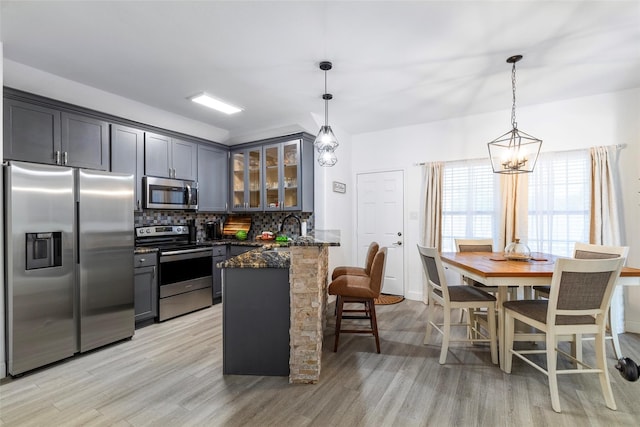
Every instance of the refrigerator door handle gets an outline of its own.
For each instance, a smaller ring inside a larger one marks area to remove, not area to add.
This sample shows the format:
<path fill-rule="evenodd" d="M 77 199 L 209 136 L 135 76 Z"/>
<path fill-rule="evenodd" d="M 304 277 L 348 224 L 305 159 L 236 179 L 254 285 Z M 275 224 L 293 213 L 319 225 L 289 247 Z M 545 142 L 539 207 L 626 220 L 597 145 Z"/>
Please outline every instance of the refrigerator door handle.
<path fill-rule="evenodd" d="M 78 232 L 74 234 L 76 238 L 75 246 L 75 250 L 76 264 L 80 264 L 80 233 Z M 75 205 L 76 211 L 76 224 L 80 224 L 80 202 L 76 201 Z"/>

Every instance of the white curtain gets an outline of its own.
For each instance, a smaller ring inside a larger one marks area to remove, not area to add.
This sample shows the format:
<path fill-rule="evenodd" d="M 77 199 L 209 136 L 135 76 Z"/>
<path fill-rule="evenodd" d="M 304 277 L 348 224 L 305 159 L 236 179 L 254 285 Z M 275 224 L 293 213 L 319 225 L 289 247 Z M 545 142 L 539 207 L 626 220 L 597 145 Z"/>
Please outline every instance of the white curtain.
<path fill-rule="evenodd" d="M 619 216 L 617 198 L 617 183 L 614 171 L 614 165 L 618 147 L 612 146 L 606 147 L 600 146 L 590 148 L 591 164 L 592 170 L 591 187 L 590 243 L 595 244 L 617 246 L 621 245 Z M 613 332 L 618 333 L 624 332 L 624 306 L 623 293 L 621 287 L 617 287 L 614 293 L 611 304 L 612 323 L 611 327 Z"/>
<path fill-rule="evenodd" d="M 528 173 L 519 173 L 521 174 L 500 175 L 501 206 L 500 223 L 496 250 L 504 250 L 505 246 L 517 239 L 521 239 L 522 243 L 526 243 L 528 214 Z"/>
<path fill-rule="evenodd" d="M 441 249 L 442 231 L 442 200 L 443 174 L 444 164 L 441 162 L 431 162 L 424 165 L 422 169 L 423 175 L 423 183 L 421 191 L 422 195 L 421 213 L 420 218 L 420 244 L 426 246 Z M 426 286 L 426 277 L 423 271 L 423 301 L 428 304 L 428 294 Z"/>

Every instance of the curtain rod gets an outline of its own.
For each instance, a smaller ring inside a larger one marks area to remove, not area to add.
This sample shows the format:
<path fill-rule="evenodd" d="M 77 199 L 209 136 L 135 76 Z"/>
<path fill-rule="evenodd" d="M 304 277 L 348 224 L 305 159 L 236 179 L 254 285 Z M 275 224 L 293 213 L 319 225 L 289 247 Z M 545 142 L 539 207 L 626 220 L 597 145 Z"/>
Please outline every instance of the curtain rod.
<path fill-rule="evenodd" d="M 627 145 L 628 144 L 625 143 L 621 144 L 611 145 L 615 147 L 615 148 L 619 150 L 627 148 Z M 426 162 L 416 162 L 412 164 L 414 165 L 412 166 L 422 166 L 428 163 Z M 581 148 L 580 149 L 568 150 L 560 151 L 558 152 L 575 151 L 583 150 L 586 148 Z M 463 159 L 466 160 L 476 160 L 475 158 L 473 159 Z"/>

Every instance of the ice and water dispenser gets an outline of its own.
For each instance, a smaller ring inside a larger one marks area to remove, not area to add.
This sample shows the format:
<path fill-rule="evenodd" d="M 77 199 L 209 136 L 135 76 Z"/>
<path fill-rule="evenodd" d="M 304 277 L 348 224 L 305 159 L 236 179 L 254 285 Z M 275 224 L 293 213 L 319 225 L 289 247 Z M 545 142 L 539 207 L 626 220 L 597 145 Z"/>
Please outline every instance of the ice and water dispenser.
<path fill-rule="evenodd" d="M 62 265 L 62 232 L 47 232 L 43 233 L 26 233 L 26 270 L 38 269 L 42 268 L 57 267 Z"/>

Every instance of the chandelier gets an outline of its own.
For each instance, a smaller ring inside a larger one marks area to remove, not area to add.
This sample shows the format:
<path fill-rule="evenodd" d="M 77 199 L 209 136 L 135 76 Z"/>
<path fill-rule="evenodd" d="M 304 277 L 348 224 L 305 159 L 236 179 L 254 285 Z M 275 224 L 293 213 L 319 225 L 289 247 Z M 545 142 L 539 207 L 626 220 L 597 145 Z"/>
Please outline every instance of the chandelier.
<path fill-rule="evenodd" d="M 523 55 L 516 55 L 508 58 L 506 62 L 512 64 L 512 93 L 513 99 L 511 117 L 511 121 L 512 129 L 494 140 L 488 143 L 488 148 L 493 170 L 494 173 L 509 174 L 528 173 L 533 172 L 539 153 L 542 142 L 543 141 L 517 129 L 516 117 L 516 63 L 522 59 Z"/>

